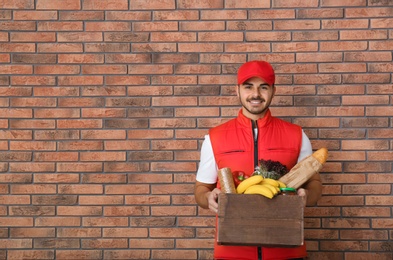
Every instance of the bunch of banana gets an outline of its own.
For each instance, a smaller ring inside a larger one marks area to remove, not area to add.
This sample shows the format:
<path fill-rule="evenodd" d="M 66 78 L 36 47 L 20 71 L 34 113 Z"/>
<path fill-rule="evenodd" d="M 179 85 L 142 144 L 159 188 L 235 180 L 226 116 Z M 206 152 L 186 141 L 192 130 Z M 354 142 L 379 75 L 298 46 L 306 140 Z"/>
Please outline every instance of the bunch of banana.
<path fill-rule="evenodd" d="M 272 198 L 280 192 L 280 188 L 284 188 L 287 186 L 282 182 L 277 180 L 266 178 L 264 178 L 260 175 L 253 175 L 240 183 L 237 188 L 237 193 L 240 194 L 259 194 L 271 199 Z"/>

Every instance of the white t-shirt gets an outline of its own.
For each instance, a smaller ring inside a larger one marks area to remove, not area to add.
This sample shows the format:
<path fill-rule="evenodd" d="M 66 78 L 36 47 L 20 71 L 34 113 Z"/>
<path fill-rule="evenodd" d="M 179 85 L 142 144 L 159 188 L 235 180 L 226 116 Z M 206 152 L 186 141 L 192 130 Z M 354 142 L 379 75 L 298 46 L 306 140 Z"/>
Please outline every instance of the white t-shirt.
<path fill-rule="evenodd" d="M 213 184 L 217 182 L 218 175 L 217 174 L 218 168 L 215 160 L 213 151 L 209 135 L 205 135 L 205 138 L 202 145 L 201 151 L 200 162 L 196 177 L 196 180 L 200 182 L 209 184 Z M 311 143 L 307 135 L 306 135 L 302 129 L 302 144 L 300 153 L 298 158 L 298 162 L 304 158 L 312 154 L 312 148 Z"/>

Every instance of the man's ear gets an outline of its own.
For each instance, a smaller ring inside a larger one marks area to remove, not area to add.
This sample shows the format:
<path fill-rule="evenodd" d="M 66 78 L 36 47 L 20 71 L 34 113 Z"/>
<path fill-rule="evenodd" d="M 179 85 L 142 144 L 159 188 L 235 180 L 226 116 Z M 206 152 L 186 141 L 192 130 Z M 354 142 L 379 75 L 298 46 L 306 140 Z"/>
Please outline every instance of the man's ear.
<path fill-rule="evenodd" d="M 238 84 L 235 86 L 236 92 L 237 97 L 239 97 L 239 91 L 240 85 Z"/>

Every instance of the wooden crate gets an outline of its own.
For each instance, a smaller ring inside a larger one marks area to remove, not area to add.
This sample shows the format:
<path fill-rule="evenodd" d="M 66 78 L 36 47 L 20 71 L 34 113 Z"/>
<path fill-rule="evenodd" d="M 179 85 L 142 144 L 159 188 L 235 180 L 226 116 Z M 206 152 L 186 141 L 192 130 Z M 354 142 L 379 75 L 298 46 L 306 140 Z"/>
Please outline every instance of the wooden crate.
<path fill-rule="evenodd" d="M 223 245 L 241 245 L 264 246 L 291 247 L 303 245 L 304 235 L 304 208 L 302 198 L 296 195 L 292 196 L 287 196 L 279 195 L 270 200 L 264 196 L 253 194 L 231 194 L 221 193 L 218 200 L 219 208 L 218 207 L 217 243 Z"/>

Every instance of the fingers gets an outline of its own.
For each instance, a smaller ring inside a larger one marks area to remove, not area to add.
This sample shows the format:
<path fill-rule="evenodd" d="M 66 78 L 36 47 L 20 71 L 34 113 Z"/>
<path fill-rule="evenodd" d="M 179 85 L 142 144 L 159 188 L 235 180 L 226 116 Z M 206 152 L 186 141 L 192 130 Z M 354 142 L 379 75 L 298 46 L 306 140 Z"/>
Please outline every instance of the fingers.
<path fill-rule="evenodd" d="M 297 191 L 297 194 L 301 197 L 302 197 L 304 205 L 305 206 L 306 206 L 307 200 L 307 191 L 305 189 L 301 188 L 300 187 Z"/>
<path fill-rule="evenodd" d="M 209 204 L 209 209 L 216 213 L 218 212 L 218 194 L 222 191 L 216 188 L 210 193 L 208 200 Z"/>

